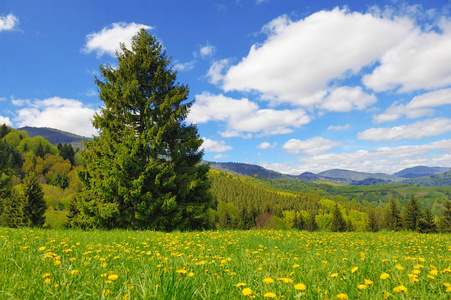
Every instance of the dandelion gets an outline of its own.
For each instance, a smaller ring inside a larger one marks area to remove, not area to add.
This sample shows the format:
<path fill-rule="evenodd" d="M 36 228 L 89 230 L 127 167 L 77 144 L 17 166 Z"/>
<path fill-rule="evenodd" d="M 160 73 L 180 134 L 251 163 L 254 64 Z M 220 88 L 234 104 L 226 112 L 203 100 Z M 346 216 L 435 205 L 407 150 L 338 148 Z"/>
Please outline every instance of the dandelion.
<path fill-rule="evenodd" d="M 364 284 L 359 284 L 357 287 L 359 288 L 357 289 L 364 290 L 368 288 L 368 285 Z"/>
<path fill-rule="evenodd" d="M 77 270 L 74 270 L 70 271 L 70 274 L 73 275 L 78 275 L 79 273 L 79 271 Z"/>
<path fill-rule="evenodd" d="M 395 268 L 401 271 L 404 270 L 404 267 L 399 264 L 398 264 L 394 267 L 397 267 Z"/>
<path fill-rule="evenodd" d="M 367 285 L 373 285 L 373 281 L 366 279 L 364 279 L 364 283 Z"/>
<path fill-rule="evenodd" d="M 279 278 L 276 280 L 281 281 L 283 281 L 285 283 L 291 283 L 294 281 L 290 278 Z"/>
<path fill-rule="evenodd" d="M 337 295 L 336 298 L 341 299 L 348 299 L 348 298 L 347 294 L 341 293 Z"/>
<path fill-rule="evenodd" d="M 275 281 L 271 278 L 264 278 L 263 281 L 264 283 L 269 284 L 273 283 Z"/>
<path fill-rule="evenodd" d="M 246 286 L 246 283 L 241 282 L 237 284 L 236 283 L 236 287 L 241 287 Z"/>
<path fill-rule="evenodd" d="M 108 280 L 114 281 L 118 279 L 118 275 L 114 274 L 108 276 Z"/>
<path fill-rule="evenodd" d="M 194 275 L 194 273 L 193 272 L 190 272 L 186 275 L 189 277 L 195 276 Z"/>
<path fill-rule="evenodd" d="M 435 269 L 433 270 L 432 270 L 428 273 L 433 276 L 437 276 L 438 275 L 438 271 Z"/>
<path fill-rule="evenodd" d="M 383 273 L 380 275 L 380 279 L 384 280 L 389 278 L 391 276 L 387 273 Z"/>
<path fill-rule="evenodd" d="M 297 290 L 303 291 L 306 290 L 306 285 L 302 283 L 299 283 L 297 284 L 293 287 Z"/>
<path fill-rule="evenodd" d="M 60 266 L 61 265 L 61 261 L 59 260 L 55 260 L 54 262 L 54 266 Z"/>
<path fill-rule="evenodd" d="M 332 278 L 336 278 L 338 275 L 338 273 L 333 273 L 329 276 Z"/>
<path fill-rule="evenodd" d="M 250 288 L 244 288 L 242 291 L 242 295 L 247 296 L 253 295 L 251 294 L 253 293 L 252 290 Z"/>
<path fill-rule="evenodd" d="M 298 264 L 295 264 L 291 267 L 293 268 L 297 268 L 301 266 Z"/>
<path fill-rule="evenodd" d="M 42 276 L 42 278 L 50 278 L 51 274 L 49 273 L 44 273 Z"/>
<path fill-rule="evenodd" d="M 180 269 L 176 271 L 176 273 L 181 274 L 185 274 L 188 272 L 184 269 Z"/>
<path fill-rule="evenodd" d="M 351 269 L 351 273 L 355 273 L 358 269 L 358 267 L 354 267 Z"/>
<path fill-rule="evenodd" d="M 403 293 L 407 291 L 407 288 L 405 286 L 401 285 L 396 287 L 392 290 L 395 292 L 399 293 Z"/>
<path fill-rule="evenodd" d="M 264 294 L 264 298 L 275 298 L 277 297 L 275 293 L 272 292 L 268 292 Z"/>
<path fill-rule="evenodd" d="M 417 270 L 413 270 L 412 273 L 416 275 L 420 274 L 421 272 L 422 271 L 415 269 Z"/>

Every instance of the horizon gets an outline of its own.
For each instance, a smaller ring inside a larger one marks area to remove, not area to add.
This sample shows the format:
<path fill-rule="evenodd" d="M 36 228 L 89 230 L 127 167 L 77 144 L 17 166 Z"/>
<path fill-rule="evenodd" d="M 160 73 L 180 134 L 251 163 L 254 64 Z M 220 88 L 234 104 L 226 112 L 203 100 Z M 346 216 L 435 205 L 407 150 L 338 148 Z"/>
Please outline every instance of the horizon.
<path fill-rule="evenodd" d="M 93 76 L 99 76 L 98 66 L 109 63 L 116 67 L 115 51 L 121 41 L 129 48 L 131 38 L 142 27 L 156 37 L 172 59 L 172 68 L 177 71 L 177 81 L 190 87 L 189 100 L 197 99 L 186 121 L 197 124 L 200 136 L 204 139 L 204 160 L 253 164 L 284 174 L 297 175 L 307 172 L 315 174 L 334 169 L 339 169 L 357 172 L 393 174 L 407 168 L 419 166 L 451 166 L 451 1 L 317 1 L 299 2 L 286 0 L 204 0 L 193 3 L 176 0 L 154 3 L 129 2 L 124 6 L 118 1 L 110 1 L 107 6 L 89 1 L 61 4 L 6 0 L 0 8 L 0 40 L 2 44 L 0 60 L 0 122 L 15 128 L 28 126 L 52 128 L 91 138 L 97 132 L 89 121 L 102 105 L 97 93 Z"/>

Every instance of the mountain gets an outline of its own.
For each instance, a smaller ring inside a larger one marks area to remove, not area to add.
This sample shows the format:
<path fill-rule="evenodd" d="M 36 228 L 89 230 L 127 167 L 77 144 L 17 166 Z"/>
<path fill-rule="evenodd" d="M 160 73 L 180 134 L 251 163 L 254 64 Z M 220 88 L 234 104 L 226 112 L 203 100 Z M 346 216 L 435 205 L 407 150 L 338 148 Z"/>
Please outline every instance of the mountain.
<path fill-rule="evenodd" d="M 386 174 L 382 173 L 369 173 L 353 171 L 346 170 L 340 169 L 334 169 L 318 173 L 319 176 L 338 179 L 345 180 L 356 181 L 360 181 L 365 180 L 371 178 L 387 181 L 394 181 L 398 179 L 396 176 Z"/>
<path fill-rule="evenodd" d="M 428 187 L 433 187 L 431 186 L 438 187 L 451 186 L 451 171 L 448 171 L 448 172 L 432 175 L 421 177 L 415 178 L 408 180 L 402 182 L 404 183 Z"/>
<path fill-rule="evenodd" d="M 225 162 L 227 163 L 209 162 L 211 169 L 224 170 L 231 171 L 242 175 L 253 176 L 259 176 L 264 178 L 275 179 L 285 178 L 285 179 L 289 178 L 293 178 L 293 176 L 280 173 L 275 171 L 269 170 L 257 165 L 243 163 Z"/>
<path fill-rule="evenodd" d="M 63 144 L 65 143 L 72 144 L 76 148 L 83 148 L 82 141 L 89 141 L 93 140 L 90 138 L 81 136 L 71 133 L 51 128 L 26 127 L 23 127 L 16 130 L 28 132 L 27 133 L 29 137 L 41 136 L 50 142 L 51 144 L 56 146 L 59 143 Z"/>
<path fill-rule="evenodd" d="M 439 167 L 437 167 L 415 166 L 417 167 L 407 168 L 398 172 L 392 175 L 399 177 L 411 179 L 416 178 L 427 176 L 444 173 L 447 172 L 451 170 L 451 168 Z"/>

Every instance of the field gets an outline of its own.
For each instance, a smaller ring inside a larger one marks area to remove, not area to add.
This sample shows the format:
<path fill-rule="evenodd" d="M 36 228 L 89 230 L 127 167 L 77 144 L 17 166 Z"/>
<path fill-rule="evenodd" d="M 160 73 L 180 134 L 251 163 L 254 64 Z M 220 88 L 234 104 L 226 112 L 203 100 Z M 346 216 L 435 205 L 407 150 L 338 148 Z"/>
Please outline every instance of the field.
<path fill-rule="evenodd" d="M 252 230 L 248 231 L 231 231 L 179 232 L 167 233 L 144 231 L 93 231 L 22 229 L 0 228 L 0 299 L 249 299 L 283 299 L 451 299 L 451 239 L 450 235 L 387 232 L 373 233 L 344 233 Z"/>

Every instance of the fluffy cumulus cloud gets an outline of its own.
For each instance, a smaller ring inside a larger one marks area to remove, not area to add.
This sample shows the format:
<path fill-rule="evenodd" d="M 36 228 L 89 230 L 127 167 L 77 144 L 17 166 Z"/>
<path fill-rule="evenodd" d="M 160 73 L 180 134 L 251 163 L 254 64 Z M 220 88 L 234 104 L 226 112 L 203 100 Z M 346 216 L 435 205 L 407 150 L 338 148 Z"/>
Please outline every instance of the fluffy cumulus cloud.
<path fill-rule="evenodd" d="M 0 116 L 0 125 L 7 124 L 5 125 L 12 126 L 12 123 L 10 119 L 8 118 L 10 117 L 6 117 Z"/>
<path fill-rule="evenodd" d="M 235 99 L 221 95 L 215 95 L 208 93 L 204 93 L 196 96 L 196 101 L 192 108 L 187 120 L 194 123 L 205 123 L 211 121 L 223 121 L 225 125 L 226 130 L 223 134 L 224 137 L 241 136 L 246 136 L 250 133 L 265 135 L 285 134 L 293 132 L 294 128 L 298 128 L 310 121 L 304 110 L 299 109 L 293 110 L 288 110 L 260 109 L 257 104 L 245 98 L 239 99 Z"/>
<path fill-rule="evenodd" d="M 414 24 L 409 18 L 381 18 L 368 13 L 364 14 L 337 8 L 331 11 L 320 11 L 298 21 L 292 21 L 285 16 L 276 19 L 262 28 L 269 35 L 263 43 L 253 45 L 248 55 L 227 70 L 223 60 L 212 66 L 210 74 L 212 83 L 221 83 L 224 91 L 258 91 L 262 98 L 278 103 L 283 102 L 304 106 L 318 106 L 324 109 L 336 111 L 348 111 L 352 109 L 362 109 L 376 102 L 376 98 L 372 95 L 364 92 L 361 87 L 342 87 L 337 89 L 329 88 L 332 82 L 358 74 L 364 67 L 372 64 L 413 30 Z"/>
<path fill-rule="evenodd" d="M 12 14 L 7 14 L 9 15 L 5 16 L 0 15 L 0 32 L 3 31 L 5 31 L 14 30 L 17 26 L 19 22 L 19 20 L 16 16 Z"/>
<path fill-rule="evenodd" d="M 259 149 L 266 150 L 275 148 L 277 144 L 277 142 L 275 142 L 272 144 L 271 144 L 268 142 L 262 142 L 261 144 L 257 145 L 257 149 Z"/>
<path fill-rule="evenodd" d="M 205 151 L 210 152 L 225 152 L 233 149 L 233 147 L 228 145 L 226 145 L 225 141 L 220 141 L 212 140 L 207 138 L 203 138 L 203 144 L 202 146 Z"/>
<path fill-rule="evenodd" d="M 320 137 L 315 137 L 310 139 L 305 140 L 291 139 L 285 143 L 282 147 L 284 149 L 288 152 L 296 154 L 302 153 L 308 155 L 318 154 L 323 153 L 330 149 L 343 145 L 342 143 L 336 142 Z"/>
<path fill-rule="evenodd" d="M 312 172 L 316 173 L 332 169 L 344 169 L 377 173 L 381 172 L 391 174 L 399 171 L 404 168 L 418 166 L 418 165 L 445 166 L 451 165 L 451 140 L 442 140 L 422 145 L 410 145 L 394 147 L 381 147 L 374 150 L 360 150 L 352 152 L 342 153 L 310 153 L 310 155 L 305 155 L 299 156 L 297 163 L 262 163 L 261 166 L 277 171 L 288 174 L 298 175 L 304 172 Z"/>
<path fill-rule="evenodd" d="M 424 116 L 429 116 L 435 114 L 435 108 L 442 106 L 451 104 L 451 88 L 447 88 L 419 95 L 415 97 L 407 104 L 403 104 L 395 102 L 382 113 L 374 116 L 373 117 L 374 122 L 379 123 L 395 121 L 403 117 L 404 116 L 411 119 L 414 118 L 418 118 Z"/>
<path fill-rule="evenodd" d="M 92 125 L 92 118 L 96 111 L 91 108 L 87 107 L 81 102 L 77 100 L 55 97 L 42 100 L 12 100 L 13 104 L 17 106 L 25 106 L 17 110 L 17 116 L 13 121 L 20 127 L 26 126 L 43 127 L 47 127 L 54 128 L 89 137 L 98 133 Z"/>
<path fill-rule="evenodd" d="M 346 125 L 331 125 L 326 129 L 329 130 L 346 130 L 350 128 L 350 125 L 348 124 L 344 124 Z"/>
<path fill-rule="evenodd" d="M 111 26 L 103 28 L 100 32 L 95 32 L 91 33 L 86 36 L 86 41 L 85 48 L 82 50 L 86 53 L 90 53 L 95 51 L 98 57 L 99 57 L 105 54 L 115 57 L 116 51 L 120 49 L 120 43 L 124 43 L 127 48 L 130 48 L 131 44 L 131 40 L 134 35 L 136 35 L 139 30 L 143 28 L 147 30 L 152 29 L 152 27 L 147 25 L 140 24 L 134 23 L 122 23 L 113 23 Z"/>
<path fill-rule="evenodd" d="M 376 142 L 385 141 L 399 141 L 405 139 L 411 140 L 413 139 L 417 140 L 428 137 L 437 136 L 451 131 L 451 119 L 442 117 L 440 118 L 429 119 L 401 126 L 382 128 L 371 128 L 358 133 L 358 138 L 364 140 Z"/>
<path fill-rule="evenodd" d="M 199 51 L 201 58 L 206 58 L 210 57 L 215 53 L 216 49 L 214 46 L 208 44 L 206 45 L 201 47 Z"/>

